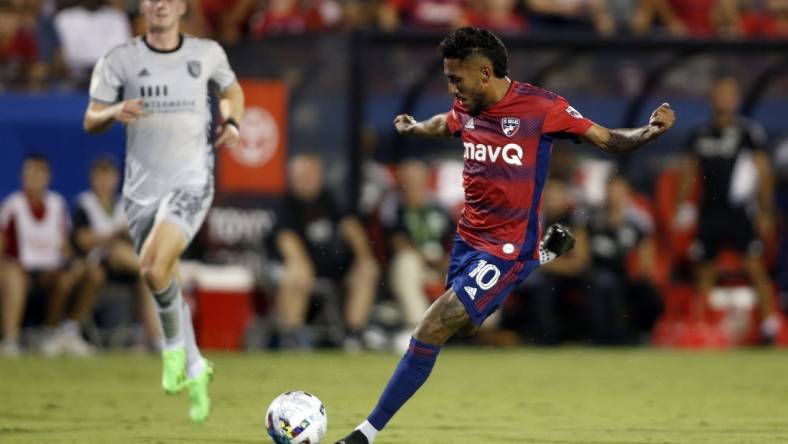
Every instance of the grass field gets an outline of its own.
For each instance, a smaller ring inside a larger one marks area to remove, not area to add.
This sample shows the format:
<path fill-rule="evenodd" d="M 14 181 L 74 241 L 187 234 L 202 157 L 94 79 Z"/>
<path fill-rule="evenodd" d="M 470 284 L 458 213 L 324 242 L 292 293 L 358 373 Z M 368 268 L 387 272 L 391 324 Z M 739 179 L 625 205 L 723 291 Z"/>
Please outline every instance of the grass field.
<path fill-rule="evenodd" d="M 378 438 L 377 444 L 414 443 L 695 443 L 788 443 L 788 355 L 783 351 L 743 351 L 723 353 L 688 353 L 650 350 L 538 349 L 498 350 L 448 348 L 443 351 L 430 380 Z M 367 415 L 399 357 L 373 354 L 350 357 L 339 353 L 307 354 L 212 354 L 218 370 L 213 386 L 214 414 L 207 424 L 191 425 L 187 417 L 187 395 L 168 397 L 158 389 L 159 361 L 151 356 L 110 355 L 91 360 L 24 358 L 16 361 L 0 360 L 0 443 L 267 443 L 262 420 L 268 403 L 283 390 L 300 389 L 312 391 L 326 403 L 329 419 L 328 443 L 332 443 Z"/>

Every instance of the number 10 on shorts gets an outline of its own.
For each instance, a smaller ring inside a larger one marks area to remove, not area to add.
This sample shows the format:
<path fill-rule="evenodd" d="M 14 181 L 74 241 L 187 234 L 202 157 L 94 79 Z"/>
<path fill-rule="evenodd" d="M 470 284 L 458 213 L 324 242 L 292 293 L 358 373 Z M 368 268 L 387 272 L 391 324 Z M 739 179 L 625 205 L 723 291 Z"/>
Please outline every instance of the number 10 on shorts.
<path fill-rule="evenodd" d="M 500 276 L 500 271 L 498 267 L 489 263 L 485 260 L 480 260 L 474 269 L 469 274 L 470 277 L 475 279 L 476 283 L 480 289 L 487 290 L 493 287 L 497 283 Z"/>

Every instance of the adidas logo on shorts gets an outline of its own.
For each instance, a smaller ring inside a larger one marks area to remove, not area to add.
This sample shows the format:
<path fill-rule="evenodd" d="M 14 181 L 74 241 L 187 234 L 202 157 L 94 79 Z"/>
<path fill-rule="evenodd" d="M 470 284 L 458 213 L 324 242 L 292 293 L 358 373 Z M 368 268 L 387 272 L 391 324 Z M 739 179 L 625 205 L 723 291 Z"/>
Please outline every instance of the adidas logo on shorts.
<path fill-rule="evenodd" d="M 475 299 L 475 297 L 477 293 L 477 288 L 468 286 L 465 286 L 464 289 L 471 299 Z"/>

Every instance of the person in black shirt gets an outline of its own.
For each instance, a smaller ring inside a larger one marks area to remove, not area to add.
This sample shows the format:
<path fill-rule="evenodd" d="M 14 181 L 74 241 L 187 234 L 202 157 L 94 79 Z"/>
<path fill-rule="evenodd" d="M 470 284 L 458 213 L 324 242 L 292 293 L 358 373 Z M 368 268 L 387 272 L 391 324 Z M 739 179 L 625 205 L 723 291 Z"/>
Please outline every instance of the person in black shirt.
<path fill-rule="evenodd" d="M 294 157 L 289 166 L 289 188 L 278 213 L 274 239 L 276 247 L 284 263 L 284 267 L 278 281 L 277 309 L 283 347 L 309 346 L 303 333 L 311 294 L 317 278 L 327 278 L 346 284 L 347 295 L 344 311 L 347 333 L 346 346 L 356 348 L 360 342 L 360 335 L 366 327 L 379 275 L 378 264 L 373 256 L 368 238 L 360 222 L 353 216 L 342 212 L 323 187 L 323 164 L 319 156 L 307 154 Z"/>
<path fill-rule="evenodd" d="M 723 247 L 732 249 L 744 256 L 744 269 L 758 294 L 762 317 L 762 332 L 766 340 L 773 338 L 780 324 L 773 310 L 771 281 L 762 261 L 763 246 L 759 236 L 770 237 L 774 229 L 773 205 L 773 181 L 768 156 L 763 149 L 767 137 L 760 125 L 737 114 L 740 101 L 739 85 L 735 78 L 723 77 L 714 82 L 711 93 L 712 118 L 710 122 L 699 127 L 689 141 L 679 184 L 675 225 L 679 227 L 687 226 L 693 219 L 692 205 L 687 200 L 694 180 L 701 180 L 702 194 L 698 211 L 698 236 L 691 253 L 697 263 L 696 272 L 697 285 L 701 295 L 706 297 L 716 282 L 718 274 L 714 261 Z"/>
<path fill-rule="evenodd" d="M 588 224 L 589 240 L 591 256 L 591 270 L 588 276 L 590 289 L 588 297 L 598 299 L 598 304 L 589 304 L 590 316 L 596 320 L 596 324 L 605 326 L 599 342 L 611 344 L 619 344 L 646 337 L 663 309 L 660 296 L 647 280 L 647 273 L 654 268 L 654 246 L 650 236 L 653 226 L 653 220 L 646 210 L 639 208 L 632 202 L 630 184 L 624 176 L 614 175 L 608 183 L 604 204 L 592 211 Z M 630 256 L 634 251 L 638 256 L 639 273 L 630 273 L 628 265 Z"/>

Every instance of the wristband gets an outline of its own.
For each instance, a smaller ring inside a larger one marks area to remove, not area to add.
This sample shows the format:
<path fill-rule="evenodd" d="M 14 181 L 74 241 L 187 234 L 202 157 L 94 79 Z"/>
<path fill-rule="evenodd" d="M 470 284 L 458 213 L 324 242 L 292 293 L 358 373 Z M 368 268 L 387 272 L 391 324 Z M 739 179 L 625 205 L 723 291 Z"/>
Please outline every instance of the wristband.
<path fill-rule="evenodd" d="M 223 126 L 229 125 L 234 126 L 240 133 L 240 126 L 239 124 L 234 118 L 230 117 L 224 121 Z"/>

